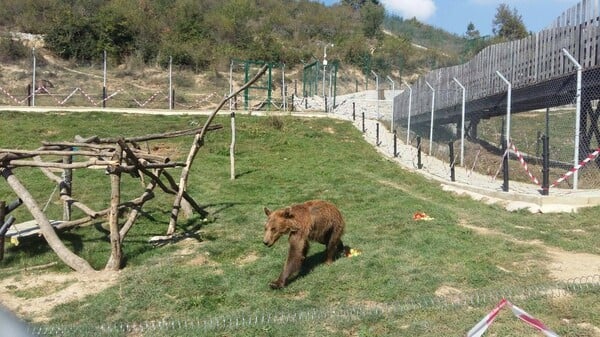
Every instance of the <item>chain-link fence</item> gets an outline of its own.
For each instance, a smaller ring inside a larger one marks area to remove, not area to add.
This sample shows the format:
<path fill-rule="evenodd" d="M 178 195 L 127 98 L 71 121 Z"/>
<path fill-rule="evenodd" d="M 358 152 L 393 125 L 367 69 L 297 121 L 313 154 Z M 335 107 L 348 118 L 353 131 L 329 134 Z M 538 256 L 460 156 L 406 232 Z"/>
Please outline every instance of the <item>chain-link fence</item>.
<path fill-rule="evenodd" d="M 546 183 L 549 188 L 586 189 L 600 189 L 600 161 L 598 157 L 600 142 L 598 101 L 600 93 L 592 84 L 600 79 L 600 73 L 590 72 L 579 84 L 582 88 L 580 99 L 577 94 L 578 90 L 577 73 L 575 72 L 555 81 L 550 81 L 543 86 L 544 100 L 539 104 L 544 104 L 548 107 L 512 112 L 507 106 L 508 92 L 498 96 L 496 110 L 476 113 L 467 118 L 461 130 L 461 121 L 437 125 L 429 123 L 412 124 L 410 130 L 406 122 L 397 130 L 400 139 L 407 139 L 415 147 L 418 137 L 422 139 L 421 148 L 426 153 L 447 161 L 449 148 L 448 143 L 453 142 L 456 149 L 456 164 L 472 168 L 478 172 L 501 178 L 506 172 L 511 180 L 529 182 L 541 188 L 544 184 L 544 171 L 547 170 Z M 526 100 L 531 93 L 529 89 L 511 91 L 511 102 Z M 544 143 L 547 139 L 548 161 L 544 169 Z M 508 170 L 504 172 L 503 161 L 504 157 L 509 157 Z M 460 91 L 447 90 L 448 94 L 460 97 Z M 507 152 L 505 140 L 510 136 L 509 148 Z M 430 90 L 429 95 L 434 96 Z M 430 113 L 435 116 L 435 111 Z"/>
<path fill-rule="evenodd" d="M 139 336 L 204 335 L 211 334 L 227 335 L 253 328 L 299 324 L 328 324 L 326 322 L 343 322 L 363 320 L 373 317 L 379 318 L 395 317 L 422 310 L 463 310 L 470 308 L 496 304 L 502 298 L 517 300 L 521 302 L 544 298 L 551 300 L 557 298 L 570 297 L 597 291 L 600 284 L 600 275 L 593 275 L 569 280 L 565 282 L 544 284 L 524 287 L 508 287 L 503 289 L 481 290 L 475 293 L 447 297 L 441 296 L 425 296 L 409 299 L 402 302 L 363 306 L 355 304 L 338 305 L 328 308 L 294 310 L 290 307 L 290 312 L 260 312 L 198 319 L 180 320 L 176 319 L 135 323 L 131 322 L 111 323 L 99 325 L 88 324 L 66 325 L 40 325 L 29 327 L 32 336 Z"/>
<path fill-rule="evenodd" d="M 107 62 L 96 64 L 83 65 L 57 59 L 40 49 L 32 49 L 31 58 L 26 61 L 16 61 L 11 64 L 2 64 L 2 75 L 0 79 L 0 105 L 17 106 L 87 107 L 96 108 L 110 107 L 115 108 L 176 109 L 202 109 L 216 105 L 227 91 L 227 79 L 215 74 L 196 75 L 191 72 L 180 71 L 176 65 L 170 63 L 165 66 L 148 67 L 140 61 L 132 60 L 125 64 L 117 67 Z M 209 83 L 206 91 L 200 93 L 196 90 L 198 81 Z"/>
<path fill-rule="evenodd" d="M 63 107 L 169 109 L 186 110 L 210 110 L 232 91 L 245 83 L 266 62 L 234 59 L 219 65 L 214 69 L 200 73 L 189 69 L 184 69 L 175 63 L 148 65 L 131 57 L 125 64 L 117 66 L 106 61 L 95 64 L 85 64 L 57 59 L 42 48 L 32 48 L 29 59 L 0 64 L 0 105 L 12 106 Z M 293 111 L 333 111 L 338 97 L 361 91 L 378 89 L 378 78 L 343 68 L 339 61 L 333 60 L 325 67 L 318 59 L 309 64 L 290 67 L 284 64 L 268 63 L 268 72 L 255 84 L 231 101 L 231 108 L 236 110 Z M 382 83 L 381 90 L 389 88 L 389 83 Z"/>

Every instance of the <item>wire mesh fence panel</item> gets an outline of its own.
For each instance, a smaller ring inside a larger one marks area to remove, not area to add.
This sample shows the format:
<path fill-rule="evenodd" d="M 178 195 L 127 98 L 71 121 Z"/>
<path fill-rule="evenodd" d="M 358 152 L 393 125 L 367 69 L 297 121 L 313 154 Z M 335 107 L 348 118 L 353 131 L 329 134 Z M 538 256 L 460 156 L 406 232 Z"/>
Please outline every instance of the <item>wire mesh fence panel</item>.
<path fill-rule="evenodd" d="M 409 142 L 420 136 L 429 154 L 437 156 L 434 143 L 439 143 L 441 148 L 452 139 L 464 141 L 464 158 L 461 152 L 461 164 L 469 163 L 475 170 L 497 176 L 505 156 L 509 158 L 508 167 L 502 169 L 502 176 L 508 176 L 510 180 L 528 182 L 535 186 L 548 184 L 549 188 L 574 189 L 597 189 L 600 171 L 598 158 L 600 141 L 598 102 L 600 98 L 600 76 L 596 54 L 600 29 L 595 18 L 585 25 L 558 24 L 523 39 L 489 46 L 465 64 L 430 71 L 409 84 L 403 83 L 402 89 L 394 101 L 394 124 L 400 126 L 399 134 Z M 544 142 L 548 140 L 547 168 L 543 168 Z M 449 138 L 444 137 L 446 125 L 459 131 Z M 466 130 L 466 140 L 461 138 Z"/>
<path fill-rule="evenodd" d="M 439 296 L 425 295 L 391 303 L 380 302 L 341 304 L 325 308 L 291 308 L 286 312 L 252 312 L 194 319 L 181 319 L 175 318 L 155 321 L 137 322 L 119 322 L 99 324 L 67 324 L 61 325 L 41 324 L 29 327 L 29 332 L 34 336 L 194 336 L 212 334 L 227 335 L 251 329 L 300 324 L 332 324 L 337 322 L 364 321 L 372 318 L 410 316 L 409 314 L 420 311 L 436 311 L 445 312 L 450 309 L 465 310 L 497 303 L 501 299 L 512 299 L 521 302 L 545 299 L 549 301 L 576 296 L 585 297 L 597 291 L 600 284 L 600 275 L 590 275 L 556 283 L 541 284 L 523 287 L 509 287 L 498 289 L 484 289 L 473 293 L 457 294 L 450 296 Z"/>

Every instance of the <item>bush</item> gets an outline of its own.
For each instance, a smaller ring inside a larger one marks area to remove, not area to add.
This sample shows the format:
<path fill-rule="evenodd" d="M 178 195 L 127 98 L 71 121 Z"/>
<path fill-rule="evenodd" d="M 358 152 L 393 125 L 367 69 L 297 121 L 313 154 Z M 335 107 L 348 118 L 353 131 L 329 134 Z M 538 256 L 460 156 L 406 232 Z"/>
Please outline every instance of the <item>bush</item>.
<path fill-rule="evenodd" d="M 8 36 L 0 37 L 0 62 L 14 62 L 26 58 L 30 50 L 19 41 L 14 40 Z"/>

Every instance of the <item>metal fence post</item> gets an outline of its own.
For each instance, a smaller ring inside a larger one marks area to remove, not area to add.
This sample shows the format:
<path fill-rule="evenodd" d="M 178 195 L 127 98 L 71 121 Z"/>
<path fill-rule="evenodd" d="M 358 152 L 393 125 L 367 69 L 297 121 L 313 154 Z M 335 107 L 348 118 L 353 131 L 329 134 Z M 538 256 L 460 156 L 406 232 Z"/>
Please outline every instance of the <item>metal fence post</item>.
<path fill-rule="evenodd" d="M 572 55 L 564 48 L 562 50 L 565 55 L 577 68 L 577 77 L 576 100 L 576 116 L 575 120 L 574 159 L 574 167 L 579 164 L 579 159 L 580 125 L 581 108 L 582 80 L 582 67 Z M 573 190 L 578 190 L 578 171 L 575 171 L 573 175 Z"/>
<path fill-rule="evenodd" d="M 103 82 L 102 101 L 102 107 L 104 108 L 106 107 L 107 93 L 106 87 L 107 77 L 107 55 L 106 50 L 104 50 L 103 55 Z"/>
<path fill-rule="evenodd" d="M 425 81 L 426 85 L 430 88 L 432 92 L 431 113 L 430 129 L 429 144 L 429 155 L 432 155 L 433 135 L 434 118 L 435 96 L 435 89 L 428 83 L 430 82 Z"/>
<path fill-rule="evenodd" d="M 408 111 L 407 128 L 407 138 L 406 143 L 407 145 L 410 144 L 410 135 L 411 117 L 412 93 L 412 89 L 405 80 L 404 83 L 407 87 L 409 91 Z"/>
<path fill-rule="evenodd" d="M 391 129 L 393 130 L 395 129 L 394 116 L 394 107 L 395 89 L 395 82 L 389 77 L 391 76 L 387 76 L 387 79 L 391 82 L 392 86 L 392 98 L 391 117 Z"/>
<path fill-rule="evenodd" d="M 365 133 L 366 132 L 365 125 L 365 113 L 363 110 L 362 115 L 362 133 Z"/>
<path fill-rule="evenodd" d="M 454 150 L 454 143 L 455 142 L 451 141 L 448 143 L 449 147 L 450 166 L 451 180 L 453 182 L 455 182 L 455 169 Z"/>
<path fill-rule="evenodd" d="M 376 81 L 376 114 L 377 112 L 376 119 L 378 120 L 380 119 L 379 106 L 379 77 L 372 69 L 371 72 L 375 77 Z"/>
<path fill-rule="evenodd" d="M 423 165 L 422 166 L 421 155 L 421 137 L 419 136 L 417 136 L 417 158 L 418 160 L 417 165 L 418 169 L 421 169 Z"/>
<path fill-rule="evenodd" d="M 455 78 L 453 78 L 454 82 L 462 89 L 462 100 L 461 121 L 460 125 L 461 129 L 461 136 L 460 134 L 461 140 L 460 161 L 460 165 L 463 166 L 464 158 L 464 147 L 465 129 L 464 124 L 465 126 L 465 115 L 466 93 L 466 88 Z"/>
<path fill-rule="evenodd" d="M 393 155 L 394 157 L 398 157 L 397 146 L 397 134 L 396 130 L 393 130 Z"/>
<path fill-rule="evenodd" d="M 542 157 L 543 163 L 543 167 L 542 172 L 543 176 L 542 181 L 542 195 L 549 195 L 549 174 L 550 170 L 549 165 L 549 159 L 550 155 L 549 150 L 549 135 L 542 135 L 543 151 Z"/>
<path fill-rule="evenodd" d="M 35 48 L 32 48 L 32 65 L 33 69 L 32 74 L 32 81 L 31 100 L 31 106 L 35 106 L 35 96 L 37 87 L 36 84 L 36 63 Z"/>
<path fill-rule="evenodd" d="M 505 138 L 505 142 L 503 142 L 503 153 L 505 154 L 503 162 L 503 171 L 504 179 L 503 190 L 508 193 L 509 189 L 509 180 L 508 159 L 510 151 L 510 123 L 512 99 L 512 84 L 497 70 L 496 73 L 507 85 L 507 104 Z"/>
<path fill-rule="evenodd" d="M 173 96 L 172 75 L 172 56 L 170 56 L 169 59 L 169 98 L 168 96 L 169 102 L 169 110 L 172 110 L 174 105 L 173 102 Z M 233 60 L 231 61 L 230 70 L 230 81 L 229 79 L 230 85 L 230 94 L 231 92 L 232 72 Z M 231 111 L 232 104 L 231 100 L 229 103 L 230 109 Z"/>

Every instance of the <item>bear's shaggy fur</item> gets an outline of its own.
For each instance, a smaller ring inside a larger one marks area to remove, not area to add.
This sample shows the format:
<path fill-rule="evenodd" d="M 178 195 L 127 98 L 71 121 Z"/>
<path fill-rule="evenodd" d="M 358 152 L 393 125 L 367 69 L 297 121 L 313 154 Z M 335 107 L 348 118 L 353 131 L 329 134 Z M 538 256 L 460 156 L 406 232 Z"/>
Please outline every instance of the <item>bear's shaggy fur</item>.
<path fill-rule="evenodd" d="M 289 278 L 299 271 L 308 251 L 310 241 L 315 241 L 326 245 L 326 264 L 332 263 L 337 254 L 343 251 L 344 247 L 341 239 L 345 226 L 343 218 L 336 206 L 329 202 L 320 200 L 313 200 L 272 211 L 265 207 L 264 211 L 268 218 L 266 223 L 263 243 L 270 248 L 282 235 L 289 234 L 289 253 L 284 268 L 278 279 L 274 280 L 269 284 L 271 288 L 276 289 L 284 287 Z"/>

